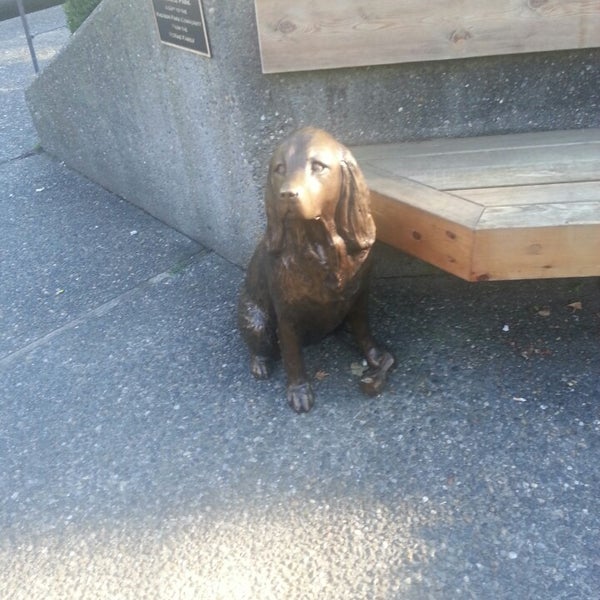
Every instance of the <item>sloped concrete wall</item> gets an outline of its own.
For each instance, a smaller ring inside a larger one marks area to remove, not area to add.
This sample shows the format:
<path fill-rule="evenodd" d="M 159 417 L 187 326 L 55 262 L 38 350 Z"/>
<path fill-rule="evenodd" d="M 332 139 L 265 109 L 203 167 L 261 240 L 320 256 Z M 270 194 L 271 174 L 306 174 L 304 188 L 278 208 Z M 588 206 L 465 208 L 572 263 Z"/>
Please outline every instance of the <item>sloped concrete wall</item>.
<path fill-rule="evenodd" d="M 306 123 L 325 128 L 348 144 L 395 141 L 443 136 L 463 136 L 538 130 L 600 126 L 600 50 L 548 53 L 263 76 L 261 71 L 253 3 L 249 0 L 202 0 L 213 56 L 212 60 L 159 43 L 150 0 L 104 0 L 61 53 L 34 82 L 26 95 L 43 148 L 85 175 L 237 263 L 245 264 L 263 228 L 262 190 L 269 154 L 281 136 Z"/>

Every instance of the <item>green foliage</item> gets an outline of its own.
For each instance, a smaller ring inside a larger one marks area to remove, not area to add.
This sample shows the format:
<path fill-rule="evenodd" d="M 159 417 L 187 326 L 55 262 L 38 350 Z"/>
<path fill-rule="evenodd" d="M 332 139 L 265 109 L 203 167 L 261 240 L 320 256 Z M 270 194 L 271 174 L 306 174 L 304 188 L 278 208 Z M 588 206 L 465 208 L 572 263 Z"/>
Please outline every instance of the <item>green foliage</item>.
<path fill-rule="evenodd" d="M 71 32 L 75 31 L 91 13 L 101 0 L 67 0 L 63 6 L 67 19 L 67 23 Z"/>

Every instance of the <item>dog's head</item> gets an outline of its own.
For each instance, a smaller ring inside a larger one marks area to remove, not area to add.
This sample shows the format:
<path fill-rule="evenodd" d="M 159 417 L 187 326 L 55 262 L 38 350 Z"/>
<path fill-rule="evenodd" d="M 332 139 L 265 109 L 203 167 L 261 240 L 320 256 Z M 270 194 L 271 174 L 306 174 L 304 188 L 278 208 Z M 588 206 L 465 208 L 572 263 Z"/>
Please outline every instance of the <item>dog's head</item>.
<path fill-rule="evenodd" d="M 305 128 L 295 132 L 277 147 L 271 158 L 265 196 L 267 219 L 267 231 L 266 238 L 268 250 L 274 253 L 280 252 L 284 241 L 286 223 L 293 221 L 303 221 L 322 220 L 327 227 L 333 227 L 346 244 L 348 252 L 353 253 L 372 246 L 375 238 L 375 226 L 369 210 L 369 192 L 362 174 L 349 150 L 325 131 L 312 128 Z"/>

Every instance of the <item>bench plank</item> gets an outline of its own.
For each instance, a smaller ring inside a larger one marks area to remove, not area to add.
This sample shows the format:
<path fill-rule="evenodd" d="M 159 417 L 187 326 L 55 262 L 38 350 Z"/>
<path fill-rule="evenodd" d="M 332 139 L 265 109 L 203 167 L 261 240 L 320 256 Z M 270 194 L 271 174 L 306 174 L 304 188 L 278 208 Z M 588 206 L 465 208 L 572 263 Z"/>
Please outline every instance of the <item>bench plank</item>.
<path fill-rule="evenodd" d="M 332 0 L 321 4 L 310 0 L 255 0 L 258 31 L 263 72 L 267 73 L 459 58 L 467 57 L 592 47 L 600 46 L 600 0 L 430 0 L 426 2 L 422 0 Z"/>
<path fill-rule="evenodd" d="M 480 203 L 460 197 L 396 174 L 380 170 L 370 164 L 361 164 L 362 169 L 371 190 L 392 198 L 399 199 L 405 204 L 452 221 L 471 228 L 476 227 L 480 219 L 484 209 Z"/>
<path fill-rule="evenodd" d="M 526 227 L 533 227 L 538 228 L 556 226 L 574 227 L 583 224 L 588 224 L 600 226 L 600 199 L 595 202 L 561 203 L 543 203 L 509 206 L 491 207 L 486 209 L 478 223 L 477 229 L 516 229 Z M 597 259 L 600 263 L 600 254 Z"/>
<path fill-rule="evenodd" d="M 596 181 L 532 185 L 461 189 L 453 190 L 453 193 L 460 197 L 471 200 L 485 207 L 536 204 L 547 202 L 551 203 L 560 202 L 564 204 L 591 201 L 600 203 L 600 184 Z"/>
<path fill-rule="evenodd" d="M 566 226 L 542 228 L 527 228 L 504 230 L 500 229 L 477 231 L 474 240 L 472 269 L 469 279 L 474 281 L 596 276 L 600 275 L 600 227 L 597 225 L 572 227 Z"/>
<path fill-rule="evenodd" d="M 471 279 L 471 261 L 473 245 L 473 229 L 457 223 L 454 219 L 441 217 L 434 212 L 429 212 L 417 206 L 399 202 L 387 196 L 372 191 L 371 198 L 373 216 L 376 223 L 378 240 L 406 252 L 457 276 L 467 280 Z"/>
<path fill-rule="evenodd" d="M 483 151 L 499 150 L 503 152 L 524 149 L 555 146 L 563 148 L 573 145 L 592 143 L 598 144 L 600 140 L 600 130 L 593 128 L 574 130 L 564 130 L 495 135 L 480 137 L 444 138 L 406 142 L 375 144 L 354 147 L 355 157 L 362 161 L 385 158 L 392 156 L 403 157 L 427 157 L 441 154 L 446 155 L 450 153 L 459 154 L 467 153 L 478 154 Z"/>
<path fill-rule="evenodd" d="M 446 148 L 440 147 L 435 152 L 425 153 L 422 148 L 416 150 L 417 154 L 409 154 L 406 147 L 413 144 L 390 145 L 385 154 L 376 159 L 363 156 L 358 159 L 371 164 L 375 162 L 379 168 L 389 173 L 405 177 L 442 190 L 453 190 L 474 187 L 494 187 L 518 184 L 555 183 L 595 179 L 600 171 L 600 135 L 596 129 L 596 139 L 577 140 L 574 131 L 564 136 L 562 144 L 556 135 L 550 144 L 540 135 L 533 137 L 528 134 L 502 136 L 503 140 L 492 141 L 494 136 L 480 138 L 451 140 Z"/>

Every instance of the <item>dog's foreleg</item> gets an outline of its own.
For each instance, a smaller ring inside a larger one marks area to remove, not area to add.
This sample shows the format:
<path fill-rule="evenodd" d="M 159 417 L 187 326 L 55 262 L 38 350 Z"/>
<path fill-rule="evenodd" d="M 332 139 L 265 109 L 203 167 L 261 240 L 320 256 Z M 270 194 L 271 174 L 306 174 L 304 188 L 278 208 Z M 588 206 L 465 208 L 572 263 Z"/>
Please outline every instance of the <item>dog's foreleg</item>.
<path fill-rule="evenodd" d="M 314 404 L 314 395 L 309 381 L 306 376 L 301 344 L 301 340 L 296 331 L 293 324 L 284 319 L 279 322 L 278 330 L 279 344 L 283 363 L 287 378 L 287 395 L 288 403 L 297 413 L 308 412 Z"/>
<path fill-rule="evenodd" d="M 276 354 L 276 339 L 275 328 L 267 311 L 263 310 L 245 291 L 241 294 L 238 309 L 238 321 L 239 329 L 251 353 L 250 370 L 256 379 L 265 379 L 269 377 L 270 371 L 269 367 L 270 361 Z"/>

